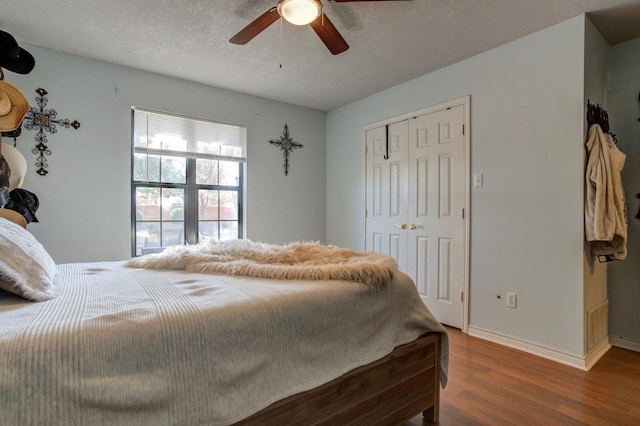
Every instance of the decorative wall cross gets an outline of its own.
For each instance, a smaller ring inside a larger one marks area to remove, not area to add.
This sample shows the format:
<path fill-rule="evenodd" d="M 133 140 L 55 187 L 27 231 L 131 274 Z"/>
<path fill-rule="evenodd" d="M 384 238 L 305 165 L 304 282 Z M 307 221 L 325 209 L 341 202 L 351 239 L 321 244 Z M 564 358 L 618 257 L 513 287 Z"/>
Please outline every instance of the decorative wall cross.
<path fill-rule="evenodd" d="M 35 98 L 40 110 L 31 106 L 23 122 L 25 129 L 30 130 L 37 129 L 38 133 L 35 137 L 36 145 L 32 153 L 38 155 L 35 165 L 39 168 L 36 172 L 43 177 L 49 172 L 45 169 L 48 168 L 47 156 L 53 154 L 47 145 L 48 140 L 44 132 L 46 131 L 52 134 L 57 132 L 56 124 L 67 128 L 72 127 L 77 130 L 81 124 L 75 120 L 71 123 L 69 119 L 56 119 L 57 113 L 54 109 L 45 109 L 48 99 L 45 95 L 49 94 L 44 88 L 39 88 L 35 90 L 39 95 Z"/>
<path fill-rule="evenodd" d="M 292 151 L 297 148 L 302 148 L 303 145 L 293 140 L 290 135 L 287 124 L 285 124 L 283 134 L 279 139 L 273 139 L 268 142 L 273 145 L 278 146 L 283 153 L 284 159 L 284 163 L 283 167 L 285 175 L 288 175 L 289 167 L 289 158 Z"/>

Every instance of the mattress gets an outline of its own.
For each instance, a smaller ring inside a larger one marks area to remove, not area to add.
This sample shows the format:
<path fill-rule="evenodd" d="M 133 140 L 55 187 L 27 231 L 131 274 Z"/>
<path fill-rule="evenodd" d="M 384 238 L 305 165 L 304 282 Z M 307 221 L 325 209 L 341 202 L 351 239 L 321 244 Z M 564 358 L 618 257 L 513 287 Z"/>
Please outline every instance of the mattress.
<path fill-rule="evenodd" d="M 385 356 L 397 346 L 411 341 L 428 331 L 442 332 L 441 377 L 446 382 L 448 351 L 446 331 L 423 304 L 411 279 L 397 272 L 392 283 L 379 290 L 351 281 L 306 281 L 265 279 L 189 272 L 125 268 L 120 261 L 58 265 L 57 284 L 59 296 L 49 301 L 34 303 L 6 293 L 0 293 L 0 411 L 4 424 L 27 425 L 143 425 L 227 425 L 236 422 L 283 398 L 319 386 L 351 370 Z"/>

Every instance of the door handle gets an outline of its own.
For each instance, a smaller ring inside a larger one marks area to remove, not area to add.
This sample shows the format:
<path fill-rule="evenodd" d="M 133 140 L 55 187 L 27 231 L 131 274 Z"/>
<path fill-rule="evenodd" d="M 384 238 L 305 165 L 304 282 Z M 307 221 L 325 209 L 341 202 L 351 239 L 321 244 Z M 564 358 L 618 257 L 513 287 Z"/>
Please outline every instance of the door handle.
<path fill-rule="evenodd" d="M 394 225 L 395 228 L 399 228 L 405 230 L 403 229 L 407 229 L 407 225 L 404 223 L 400 223 L 402 224 L 398 224 Z"/>
<path fill-rule="evenodd" d="M 414 230 L 416 230 L 418 227 L 419 226 L 413 223 L 412 222 L 409 226 L 409 229 Z"/>

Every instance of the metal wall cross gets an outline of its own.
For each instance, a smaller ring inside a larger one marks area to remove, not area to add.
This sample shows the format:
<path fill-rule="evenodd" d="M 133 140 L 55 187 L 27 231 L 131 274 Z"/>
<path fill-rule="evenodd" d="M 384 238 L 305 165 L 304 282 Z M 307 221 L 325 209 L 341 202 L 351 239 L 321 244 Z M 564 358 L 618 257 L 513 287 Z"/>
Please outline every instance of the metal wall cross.
<path fill-rule="evenodd" d="M 54 109 L 45 109 L 48 100 L 45 96 L 48 92 L 42 88 L 35 89 L 39 96 L 35 98 L 39 108 L 30 107 L 28 112 L 23 122 L 24 128 L 28 130 L 38 129 L 38 133 L 35 137 L 36 145 L 32 153 L 38 155 L 35 166 L 40 168 L 36 172 L 43 177 L 49 172 L 45 169 L 48 168 L 47 157 L 52 154 L 51 150 L 47 146 L 48 140 L 44 132 L 46 131 L 53 134 L 57 132 L 56 124 L 67 128 L 71 127 L 77 130 L 81 125 L 76 119 L 72 122 L 68 119 L 56 119 L 57 113 Z"/>
<path fill-rule="evenodd" d="M 288 175 L 289 167 L 289 158 L 291 153 L 293 149 L 302 148 L 303 145 L 293 140 L 290 135 L 287 124 L 285 124 L 283 134 L 279 139 L 273 139 L 268 142 L 273 145 L 278 146 L 283 153 L 284 159 L 284 163 L 283 167 L 285 175 Z"/>

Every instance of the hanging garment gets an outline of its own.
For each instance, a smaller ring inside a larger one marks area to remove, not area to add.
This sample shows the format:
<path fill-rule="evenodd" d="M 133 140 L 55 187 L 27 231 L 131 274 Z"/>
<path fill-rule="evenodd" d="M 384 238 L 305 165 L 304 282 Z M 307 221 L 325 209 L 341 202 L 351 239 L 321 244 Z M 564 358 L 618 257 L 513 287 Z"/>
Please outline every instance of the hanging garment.
<path fill-rule="evenodd" d="M 587 241 L 592 242 L 592 253 L 601 260 L 622 260 L 626 259 L 627 223 L 626 207 L 621 174 L 627 156 L 618 149 L 611 135 L 604 132 L 598 124 L 593 124 L 589 130 L 588 140 L 586 144 L 587 151 L 585 207 L 585 234 Z"/>

